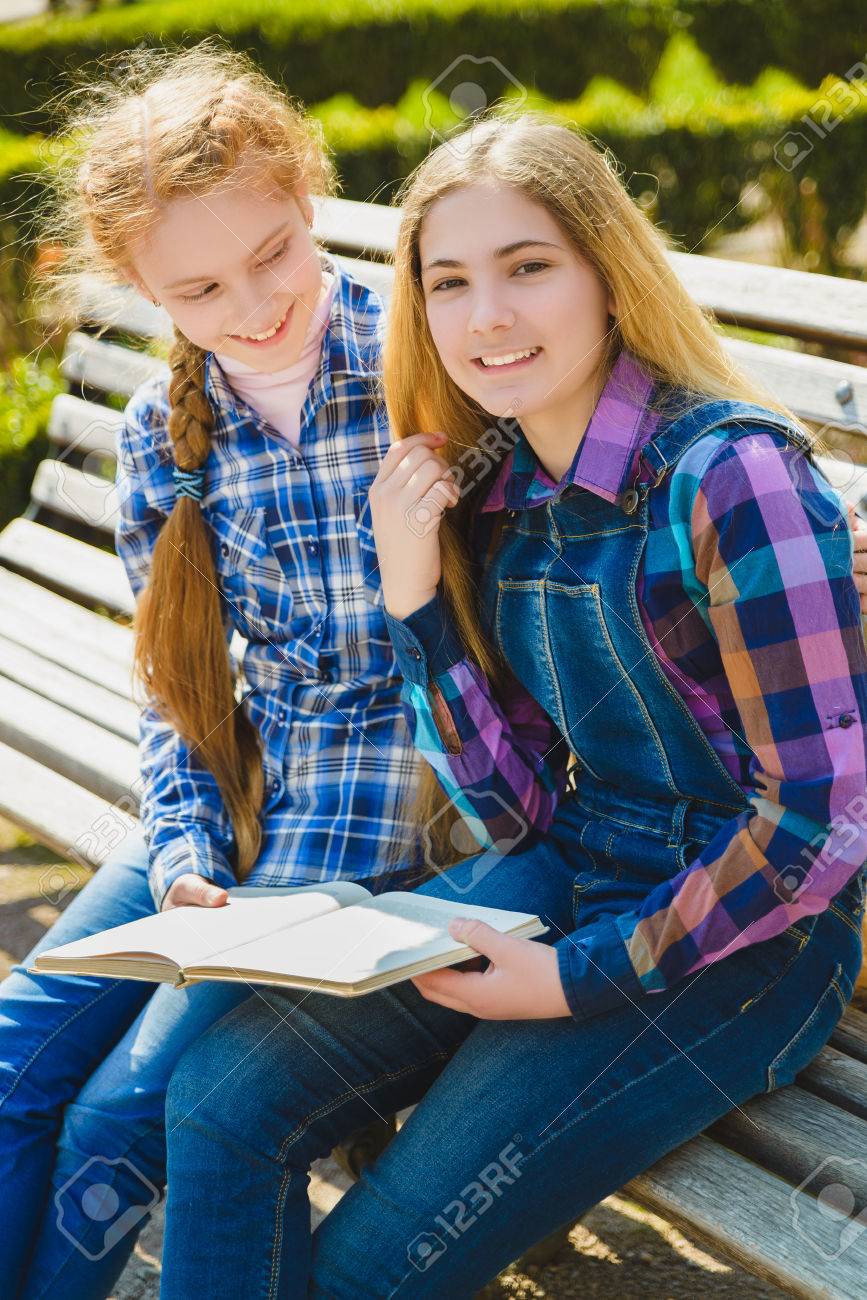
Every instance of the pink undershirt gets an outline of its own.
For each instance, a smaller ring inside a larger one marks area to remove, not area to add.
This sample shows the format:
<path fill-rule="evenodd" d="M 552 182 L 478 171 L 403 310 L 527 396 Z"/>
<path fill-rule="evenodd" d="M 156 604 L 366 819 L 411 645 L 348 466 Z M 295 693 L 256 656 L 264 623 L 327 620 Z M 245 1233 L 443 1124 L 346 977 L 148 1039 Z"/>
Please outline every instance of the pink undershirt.
<path fill-rule="evenodd" d="M 271 373 L 264 373 L 241 361 L 216 352 L 215 356 L 232 389 L 296 448 L 299 444 L 301 410 L 311 381 L 318 369 L 323 338 L 327 328 L 337 281 L 329 272 L 323 270 L 323 290 L 316 307 L 309 317 L 306 335 L 299 357 L 292 365 Z"/>

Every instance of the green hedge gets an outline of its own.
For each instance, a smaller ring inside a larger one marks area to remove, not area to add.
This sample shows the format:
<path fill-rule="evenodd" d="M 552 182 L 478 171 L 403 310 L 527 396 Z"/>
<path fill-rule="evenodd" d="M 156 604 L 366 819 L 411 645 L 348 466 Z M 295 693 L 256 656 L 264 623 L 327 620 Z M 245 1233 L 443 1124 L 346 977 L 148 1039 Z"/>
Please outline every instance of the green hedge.
<path fill-rule="evenodd" d="M 673 37 L 662 57 L 645 98 L 608 79 L 595 78 L 577 100 L 555 102 L 538 95 L 527 96 L 526 106 L 539 105 L 585 129 L 610 148 L 621 161 L 632 193 L 644 200 L 651 215 L 688 248 L 701 247 L 712 236 L 748 225 L 754 214 L 737 206 L 743 186 L 758 181 L 766 203 L 773 203 L 782 216 L 795 252 L 814 251 L 813 269 L 836 270 L 840 246 L 866 208 L 863 159 L 867 154 L 867 99 L 861 99 L 847 117 L 790 173 L 774 162 L 774 145 L 790 131 L 811 135 L 803 122 L 822 92 L 838 93 L 842 85 L 830 78 L 817 90 L 808 90 L 783 73 L 765 71 L 751 87 L 726 86 L 688 36 Z M 348 197 L 386 202 L 396 183 L 424 157 L 431 145 L 431 125 L 446 134 L 455 120 L 445 96 L 430 92 L 425 82 L 410 87 L 395 105 L 369 109 L 348 95 L 335 96 L 311 109 L 322 121 Z M 0 135 L 0 201 L 23 211 L 40 196 L 40 171 L 52 149 L 36 138 L 28 142 Z"/>
<path fill-rule="evenodd" d="M 8 368 L 0 371 L 0 529 L 23 511 L 29 499 L 30 487 L 37 464 L 43 459 L 48 449 L 47 428 L 50 406 L 54 396 L 64 388 L 59 368 L 53 359 L 45 359 L 38 363 L 28 357 L 15 357 Z"/>
<path fill-rule="evenodd" d="M 310 104 L 346 92 L 368 107 L 396 102 L 412 80 L 435 81 L 456 61 L 470 57 L 498 60 L 519 83 L 559 100 L 577 98 L 600 69 L 615 70 L 622 85 L 643 94 L 671 34 L 691 26 L 702 48 L 728 80 L 750 81 L 767 65 L 777 66 L 812 85 L 831 73 L 842 74 L 864 53 L 864 37 L 850 0 L 706 0 L 445 0 L 148 0 L 139 4 L 97 12 L 86 17 L 42 19 L 0 30 L 0 121 L 21 131 L 54 129 L 49 100 L 60 72 L 82 68 L 97 56 L 142 44 L 187 45 L 215 31 L 254 55 L 268 73 L 284 80 L 289 90 Z M 450 76 L 466 80 L 458 66 Z M 467 62 L 469 80 L 476 74 Z"/>

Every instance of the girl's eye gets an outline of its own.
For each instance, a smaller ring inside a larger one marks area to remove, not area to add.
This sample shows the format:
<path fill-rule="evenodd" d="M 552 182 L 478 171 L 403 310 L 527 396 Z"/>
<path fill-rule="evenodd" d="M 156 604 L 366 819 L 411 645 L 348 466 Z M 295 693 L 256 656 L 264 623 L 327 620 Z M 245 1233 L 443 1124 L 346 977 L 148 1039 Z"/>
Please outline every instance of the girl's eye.
<path fill-rule="evenodd" d="M 286 253 L 289 241 L 287 238 L 277 249 L 276 251 L 267 258 L 263 260 L 263 265 L 268 265 L 273 264 L 280 260 Z M 192 302 L 199 301 L 210 295 L 210 290 L 216 287 L 214 284 L 210 284 L 197 294 L 193 295 L 181 295 L 183 300 L 187 302 Z"/>
<path fill-rule="evenodd" d="M 188 296 L 186 295 L 181 295 L 183 301 L 188 302 L 192 302 L 199 301 L 209 295 L 210 290 L 216 286 L 214 284 L 210 284 L 197 294 Z"/>
<path fill-rule="evenodd" d="M 464 281 L 459 277 L 451 277 L 438 282 L 431 287 L 431 292 L 436 292 L 440 290 L 464 283 Z"/>
<path fill-rule="evenodd" d="M 549 265 L 548 263 L 541 261 L 529 261 L 521 264 L 516 270 L 516 274 L 528 268 L 532 268 L 536 270 L 546 269 Z"/>
<path fill-rule="evenodd" d="M 289 240 L 286 238 L 274 253 L 264 260 L 266 264 L 271 264 L 281 259 L 287 251 Z"/>

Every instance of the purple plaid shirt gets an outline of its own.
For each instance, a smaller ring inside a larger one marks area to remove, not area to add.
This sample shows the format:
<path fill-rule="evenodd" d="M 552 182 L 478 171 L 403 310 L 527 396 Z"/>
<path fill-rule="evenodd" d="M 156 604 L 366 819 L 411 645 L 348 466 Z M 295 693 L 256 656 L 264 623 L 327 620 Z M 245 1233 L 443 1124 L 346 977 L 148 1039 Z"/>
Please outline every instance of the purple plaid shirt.
<path fill-rule="evenodd" d="M 846 514 L 835 492 L 797 449 L 772 430 L 732 440 L 723 426 L 692 444 L 650 498 L 649 533 L 636 588 L 641 617 L 661 666 L 750 803 L 683 872 L 651 890 L 641 906 L 619 918 L 593 959 L 612 974 L 623 967 L 623 950 L 646 992 L 663 989 L 719 957 L 779 933 L 801 917 L 822 911 L 867 860 L 867 664 Z M 477 666 L 465 655 L 439 595 L 403 621 L 386 615 L 405 681 L 401 698 L 413 737 L 451 799 L 470 803 L 482 849 L 495 843 L 495 826 L 485 827 L 482 805 L 508 807 L 541 831 L 549 826 L 565 786 L 566 747 L 553 721 L 520 685 L 505 699 L 497 699 Z M 615 502 L 637 471 L 639 450 L 654 433 L 659 417 L 648 407 L 653 382 L 626 353 L 615 366 L 569 469 L 559 486 L 546 474 L 522 433 L 500 467 L 479 516 L 540 506 L 570 483 Z M 576 988 L 571 1003 L 582 1000 L 589 1015 L 586 990 Z"/>

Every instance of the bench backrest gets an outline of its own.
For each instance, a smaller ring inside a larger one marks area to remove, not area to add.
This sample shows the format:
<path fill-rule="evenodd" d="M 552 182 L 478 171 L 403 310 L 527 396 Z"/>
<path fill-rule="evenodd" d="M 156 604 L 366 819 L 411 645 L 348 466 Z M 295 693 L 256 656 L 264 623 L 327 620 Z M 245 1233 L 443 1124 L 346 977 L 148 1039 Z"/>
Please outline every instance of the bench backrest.
<path fill-rule="evenodd" d="M 867 441 L 867 367 L 802 352 L 800 343 L 821 343 L 829 347 L 867 351 L 867 283 L 672 251 L 672 273 L 680 277 L 695 300 L 722 323 L 775 335 L 770 345 L 734 336 L 725 338 L 728 351 L 759 382 L 835 445 L 835 451 L 820 462 L 837 488 L 867 515 Z M 108 393 L 127 398 L 144 379 L 166 367 L 162 361 L 79 329 L 69 336 L 62 365 L 71 392 L 54 400 L 48 429 L 54 455 L 37 468 L 28 515 L 85 537 L 90 533 L 107 540 L 114 529 L 118 507 L 113 486 L 115 441 L 122 414 L 104 403 Z M 316 231 L 324 244 L 387 299 L 393 277 L 388 260 L 395 246 L 400 210 L 340 199 L 318 201 Z M 172 336 L 168 315 L 133 291 L 116 290 L 108 303 L 103 294 L 86 295 L 80 306 L 81 324 L 116 329 L 147 342 Z"/>

